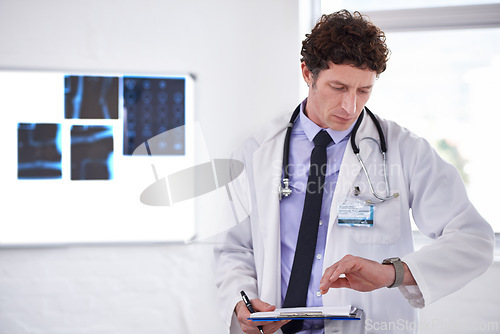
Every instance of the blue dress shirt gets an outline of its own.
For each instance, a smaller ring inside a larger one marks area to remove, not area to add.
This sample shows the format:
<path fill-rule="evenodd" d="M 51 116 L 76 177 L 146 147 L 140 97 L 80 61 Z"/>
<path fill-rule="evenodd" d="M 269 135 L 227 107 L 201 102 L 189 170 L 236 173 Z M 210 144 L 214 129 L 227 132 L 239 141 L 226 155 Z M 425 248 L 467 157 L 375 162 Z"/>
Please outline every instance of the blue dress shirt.
<path fill-rule="evenodd" d="M 280 203 L 281 268 L 281 294 L 283 303 L 286 293 L 291 272 L 301 220 L 310 165 L 310 155 L 314 147 L 313 138 L 322 129 L 308 118 L 304 113 L 307 99 L 301 103 L 301 111 L 292 129 L 290 141 L 289 172 L 292 195 L 283 199 Z M 331 129 L 325 129 L 334 141 L 327 146 L 328 164 L 325 182 L 316 249 L 316 254 L 312 269 L 307 298 L 307 306 L 322 306 L 322 296 L 319 290 L 319 283 L 323 273 L 323 260 L 331 205 L 343 156 L 349 139 L 349 135 L 354 125 L 352 125 L 347 131 L 335 131 Z M 300 333 L 315 334 L 323 333 L 323 320 L 318 321 L 305 321 L 303 329 Z"/>

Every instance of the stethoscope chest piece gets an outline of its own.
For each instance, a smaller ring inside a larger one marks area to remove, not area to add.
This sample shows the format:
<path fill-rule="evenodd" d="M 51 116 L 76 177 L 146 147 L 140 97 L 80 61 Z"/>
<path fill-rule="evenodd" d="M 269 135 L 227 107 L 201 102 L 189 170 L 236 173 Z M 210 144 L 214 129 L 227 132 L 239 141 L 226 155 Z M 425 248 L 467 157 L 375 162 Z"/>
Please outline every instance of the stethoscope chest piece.
<path fill-rule="evenodd" d="M 284 197 L 288 197 L 291 195 L 292 191 L 293 190 L 289 188 L 289 180 L 288 178 L 284 178 L 282 181 L 282 185 L 280 182 L 278 189 L 279 195 L 279 200 L 281 201 Z"/>

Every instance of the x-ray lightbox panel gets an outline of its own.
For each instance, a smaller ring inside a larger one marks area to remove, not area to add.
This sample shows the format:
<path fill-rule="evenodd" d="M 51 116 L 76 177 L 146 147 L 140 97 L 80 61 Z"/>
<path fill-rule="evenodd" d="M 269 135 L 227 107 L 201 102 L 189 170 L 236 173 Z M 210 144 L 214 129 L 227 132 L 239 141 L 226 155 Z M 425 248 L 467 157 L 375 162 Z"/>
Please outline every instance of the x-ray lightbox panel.
<path fill-rule="evenodd" d="M 0 133 L 2 137 L 2 162 L 0 166 L 0 202 L 5 204 L 0 213 L 0 247 L 13 246 L 75 243 L 79 244 L 137 242 L 181 242 L 192 239 L 195 232 L 195 202 L 189 199 L 167 206 L 156 206 L 146 205 L 140 201 L 141 194 L 156 180 L 197 165 L 195 154 L 193 118 L 193 92 L 194 80 L 189 76 L 159 76 L 153 79 L 168 78 L 177 80 L 170 82 L 174 88 L 168 96 L 169 106 L 181 105 L 178 121 L 170 112 L 167 126 L 183 124 L 181 137 L 168 140 L 183 145 L 183 154 L 160 155 L 156 148 L 152 149 L 153 155 L 133 156 L 123 154 L 124 132 L 124 115 L 123 74 L 98 74 L 71 75 L 67 73 L 52 71 L 13 71 L 0 71 L 0 111 L 3 117 L 0 123 Z M 112 98 L 118 105 L 118 112 L 109 99 L 106 109 L 97 102 L 96 114 L 85 118 L 74 114 L 68 119 L 65 114 L 70 77 L 81 78 L 112 78 L 111 84 L 116 80 L 118 87 Z M 158 89 L 155 105 L 161 105 L 164 101 Z M 149 76 L 133 73 L 143 80 Z M 183 96 L 174 95 L 178 91 L 185 91 Z"/>

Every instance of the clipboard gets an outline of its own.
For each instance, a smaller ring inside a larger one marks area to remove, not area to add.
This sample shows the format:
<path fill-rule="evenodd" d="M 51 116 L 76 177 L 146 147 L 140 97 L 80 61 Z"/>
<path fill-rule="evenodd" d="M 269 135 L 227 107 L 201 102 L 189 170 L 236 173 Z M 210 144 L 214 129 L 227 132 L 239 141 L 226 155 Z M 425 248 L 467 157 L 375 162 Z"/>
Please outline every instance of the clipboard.
<path fill-rule="evenodd" d="M 275 311 L 269 312 L 260 312 L 252 313 L 248 319 L 254 321 L 269 321 L 292 320 L 322 319 L 327 320 L 360 320 L 362 316 L 363 310 L 349 305 L 345 306 L 321 307 L 309 307 L 287 308 L 276 309 Z"/>

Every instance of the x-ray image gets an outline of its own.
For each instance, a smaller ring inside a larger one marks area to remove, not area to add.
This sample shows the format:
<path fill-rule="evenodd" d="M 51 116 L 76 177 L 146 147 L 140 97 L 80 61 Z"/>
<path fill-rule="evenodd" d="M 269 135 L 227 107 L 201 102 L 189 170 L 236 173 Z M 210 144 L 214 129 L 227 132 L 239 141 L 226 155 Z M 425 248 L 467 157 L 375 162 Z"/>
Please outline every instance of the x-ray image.
<path fill-rule="evenodd" d="M 65 119 L 118 119 L 118 92 L 119 82 L 118 77 L 82 76 L 65 76 Z"/>
<path fill-rule="evenodd" d="M 127 76 L 123 78 L 124 87 L 123 91 L 124 97 L 124 155 L 131 155 L 137 147 L 151 138 L 172 129 L 172 135 L 166 136 L 165 140 L 156 142 L 157 147 L 149 148 L 157 155 L 185 155 L 185 134 L 183 125 L 185 124 L 185 78 L 137 77 Z"/>
<path fill-rule="evenodd" d="M 71 180 L 108 180 L 113 178 L 113 132 L 111 126 L 86 126 L 76 125 L 71 127 Z"/>
<path fill-rule="evenodd" d="M 61 163 L 61 151 L 60 128 L 60 124 L 28 123 L 18 123 L 18 179 L 54 179 L 61 178 L 62 174 Z"/>

